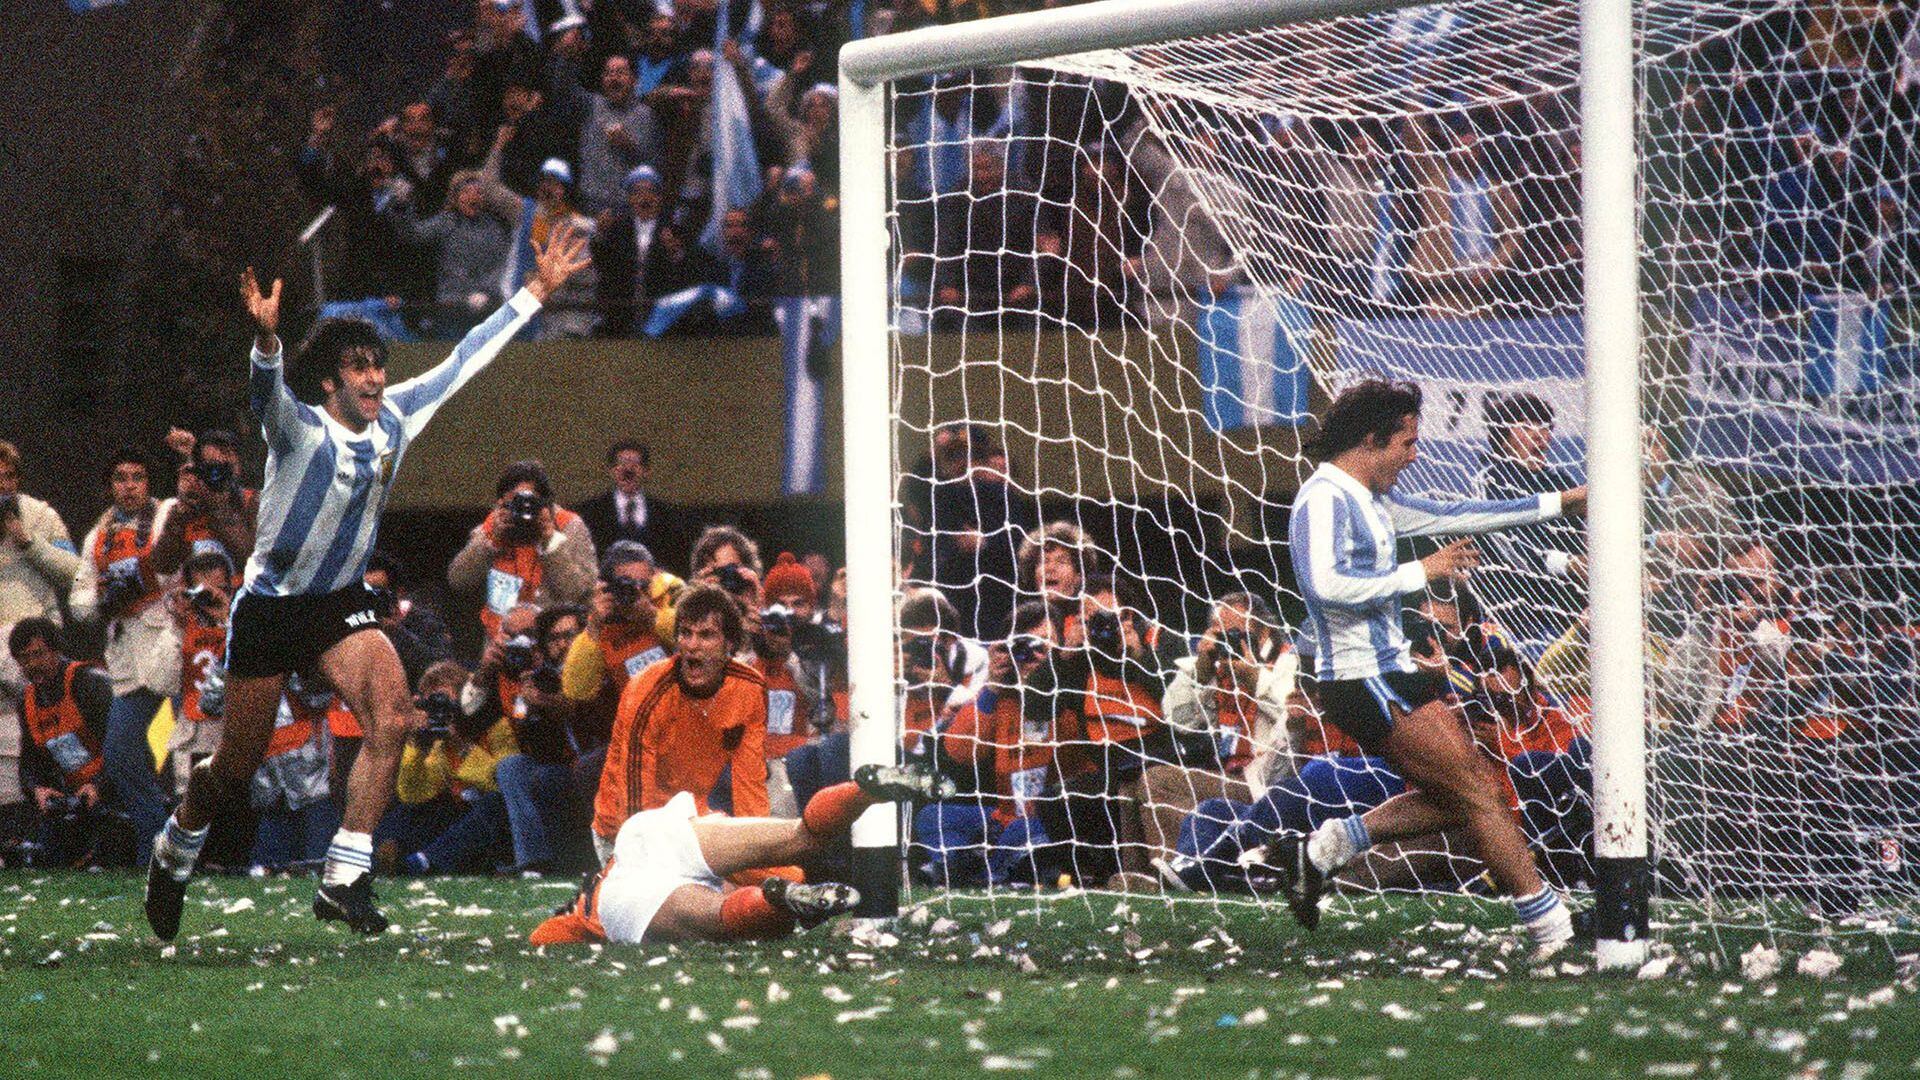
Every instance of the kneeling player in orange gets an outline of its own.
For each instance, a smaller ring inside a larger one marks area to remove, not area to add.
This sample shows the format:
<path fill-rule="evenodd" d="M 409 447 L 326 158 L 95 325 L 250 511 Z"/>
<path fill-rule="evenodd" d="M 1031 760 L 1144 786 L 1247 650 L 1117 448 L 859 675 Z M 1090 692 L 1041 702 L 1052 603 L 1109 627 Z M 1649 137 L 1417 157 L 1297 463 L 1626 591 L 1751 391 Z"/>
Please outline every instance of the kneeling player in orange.
<path fill-rule="evenodd" d="M 535 928 L 529 939 L 536 945 L 588 942 L 651 943 L 699 940 L 725 942 L 779 937 L 851 910 L 860 898 L 851 886 L 835 883 L 801 884 L 777 876 L 744 888 L 730 888 L 724 879 L 751 870 L 800 862 L 849 830 L 855 820 L 871 806 L 892 800 L 945 798 L 953 795 L 953 782 L 928 771 L 867 764 L 856 770 L 855 779 L 820 790 L 807 804 L 800 819 L 733 818 L 722 815 L 698 816 L 693 797 L 682 791 L 664 806 L 634 814 L 620 827 L 613 854 L 597 877 L 564 909 Z"/>

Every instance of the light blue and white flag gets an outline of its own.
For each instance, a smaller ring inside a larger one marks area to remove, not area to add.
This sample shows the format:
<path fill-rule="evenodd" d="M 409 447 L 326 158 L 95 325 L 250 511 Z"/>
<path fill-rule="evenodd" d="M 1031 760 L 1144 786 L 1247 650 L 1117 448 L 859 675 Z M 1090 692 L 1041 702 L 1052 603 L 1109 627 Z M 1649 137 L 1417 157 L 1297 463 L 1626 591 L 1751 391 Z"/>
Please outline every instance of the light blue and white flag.
<path fill-rule="evenodd" d="M 691 312 L 703 304 L 709 304 L 717 317 L 727 318 L 743 313 L 746 309 L 746 303 L 733 291 L 717 284 L 700 284 L 660 297 L 655 301 L 643 330 L 650 337 L 660 337 Z"/>
<path fill-rule="evenodd" d="M 732 2 L 721 3 L 716 25 L 714 73 L 709 108 L 712 118 L 711 147 L 712 165 L 710 214 L 699 240 L 710 251 L 719 252 L 721 220 L 729 210 L 750 207 L 762 194 L 761 169 L 754 142 L 747 88 L 742 86 L 735 70 L 721 55 Z"/>
<path fill-rule="evenodd" d="M 1270 293 L 1248 286 L 1233 286 L 1199 312 L 1197 330 L 1199 342 L 1199 377 L 1205 392 L 1205 417 L 1214 431 L 1261 425 L 1297 426 L 1309 416 L 1308 394 L 1312 379 L 1306 360 L 1311 324 L 1310 311 L 1296 299 L 1283 293 Z"/>
<path fill-rule="evenodd" d="M 790 495 L 820 494 L 824 489 L 825 371 L 826 352 L 836 344 L 840 327 L 837 297 L 829 296 L 779 298 L 775 303 L 774 316 L 781 335 L 786 405 L 786 432 L 783 460 L 783 494 Z"/>

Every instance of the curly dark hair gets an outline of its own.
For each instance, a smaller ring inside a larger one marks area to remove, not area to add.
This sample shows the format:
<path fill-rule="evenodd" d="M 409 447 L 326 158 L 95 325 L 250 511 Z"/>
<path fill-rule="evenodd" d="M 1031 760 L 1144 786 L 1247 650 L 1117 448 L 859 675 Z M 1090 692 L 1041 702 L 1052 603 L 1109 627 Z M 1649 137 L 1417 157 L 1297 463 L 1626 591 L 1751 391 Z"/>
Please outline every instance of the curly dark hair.
<path fill-rule="evenodd" d="M 384 367 L 388 356 L 387 346 L 371 322 L 363 319 L 330 317 L 319 321 L 295 351 L 286 371 L 286 381 L 295 397 L 311 406 L 323 403 L 326 393 L 321 383 L 327 379 L 337 379 L 342 362 L 355 353 L 367 353 L 376 365 Z"/>
<path fill-rule="evenodd" d="M 675 609 L 676 636 L 680 626 L 693 624 L 713 615 L 719 616 L 722 633 L 730 650 L 737 651 L 744 641 L 744 625 L 741 609 L 733 597 L 717 586 L 696 583 L 688 587 L 682 594 Z"/>
<path fill-rule="evenodd" d="M 1420 414 L 1423 393 L 1415 383 L 1375 378 L 1362 381 L 1341 392 L 1323 413 L 1310 448 L 1315 459 L 1326 461 L 1373 438 L 1384 441 L 1391 438 L 1405 416 Z"/>

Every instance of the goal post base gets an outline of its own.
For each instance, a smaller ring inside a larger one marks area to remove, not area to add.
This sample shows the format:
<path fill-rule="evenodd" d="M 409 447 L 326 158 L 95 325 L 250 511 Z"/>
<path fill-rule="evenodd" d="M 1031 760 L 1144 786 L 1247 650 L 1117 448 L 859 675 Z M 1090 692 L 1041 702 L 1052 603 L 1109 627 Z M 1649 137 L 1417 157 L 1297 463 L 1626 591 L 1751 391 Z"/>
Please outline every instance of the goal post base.
<path fill-rule="evenodd" d="M 1595 897 L 1593 915 L 1596 938 L 1596 960 L 1599 971 L 1637 969 L 1648 957 L 1648 866 L 1645 857 L 1602 857 L 1595 860 Z"/>
<path fill-rule="evenodd" d="M 868 847 L 855 846 L 852 850 L 850 882 L 860 893 L 860 901 L 851 914 L 863 919 L 892 919 L 898 917 L 901 891 L 900 852 L 895 845 Z"/>

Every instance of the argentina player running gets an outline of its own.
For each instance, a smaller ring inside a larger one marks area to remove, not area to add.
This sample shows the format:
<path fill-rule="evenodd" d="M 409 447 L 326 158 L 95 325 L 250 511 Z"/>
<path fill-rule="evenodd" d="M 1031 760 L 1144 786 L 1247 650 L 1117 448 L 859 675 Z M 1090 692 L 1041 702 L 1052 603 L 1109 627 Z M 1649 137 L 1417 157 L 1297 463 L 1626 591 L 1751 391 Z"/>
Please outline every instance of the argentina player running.
<path fill-rule="evenodd" d="M 586 266 L 585 238 L 562 225 L 536 253 L 536 269 L 526 287 L 468 334 L 446 360 L 418 378 L 387 388 L 385 345 L 368 322 L 344 319 L 323 319 L 284 367 L 278 330 L 281 281 L 264 295 L 251 269 L 242 278 L 243 297 L 257 328 L 251 364 L 250 399 L 269 449 L 256 546 L 232 609 L 228 637 L 225 721 L 217 751 L 192 771 L 185 798 L 157 839 L 146 886 L 145 915 L 158 938 L 170 940 L 177 934 L 186 886 L 212 821 L 231 803 L 245 798 L 269 741 L 289 674 L 324 677 L 362 722 L 366 738 L 349 775 L 343 824 L 330 846 L 312 910 L 323 920 L 341 920 L 360 933 L 377 934 L 388 926 L 371 893 L 372 832 L 390 802 L 412 707 L 403 669 L 391 642 L 379 630 L 373 595 L 361 582 L 385 500 L 406 448 L 442 404 L 484 368 L 568 278 Z"/>
<path fill-rule="evenodd" d="M 1477 534 L 1585 512 L 1585 487 L 1516 500 L 1440 502 L 1393 491 L 1398 476 L 1415 461 L 1422 393 L 1416 385 L 1369 380 L 1343 391 L 1324 413 L 1315 453 L 1322 463 L 1300 489 L 1289 522 L 1291 557 L 1314 635 L 1325 716 L 1372 754 L 1384 756 L 1410 788 L 1364 814 L 1326 821 L 1310 837 L 1279 840 L 1252 856 L 1280 873 L 1292 913 L 1309 929 L 1317 924 L 1323 883 L 1373 844 L 1464 826 L 1477 853 L 1527 929 L 1542 960 L 1565 947 L 1573 935 L 1569 911 L 1540 875 L 1490 761 L 1480 754 L 1441 677 L 1417 670 L 1401 627 L 1402 597 L 1423 591 L 1433 579 L 1464 580 L 1479 559 L 1470 539 L 1456 540 L 1420 561 L 1395 564 L 1399 536 Z"/>

